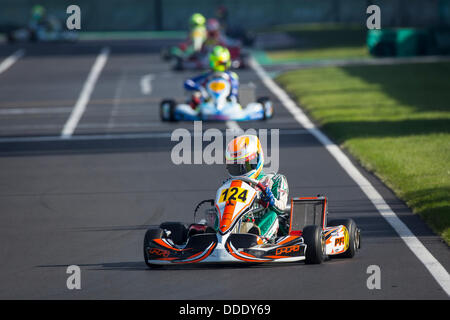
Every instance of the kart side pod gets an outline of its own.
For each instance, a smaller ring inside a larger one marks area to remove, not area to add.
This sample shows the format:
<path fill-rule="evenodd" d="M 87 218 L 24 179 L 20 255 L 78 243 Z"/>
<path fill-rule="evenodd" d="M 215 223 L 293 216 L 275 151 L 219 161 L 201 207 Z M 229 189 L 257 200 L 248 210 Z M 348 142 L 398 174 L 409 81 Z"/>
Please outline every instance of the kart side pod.
<path fill-rule="evenodd" d="M 318 252 L 313 255 L 316 255 L 315 261 L 319 262 L 321 254 L 323 257 L 330 256 L 334 256 L 346 258 L 352 258 L 361 245 L 360 236 L 360 230 L 352 219 L 335 219 L 328 221 L 328 217 L 327 198 L 320 195 L 316 197 L 304 197 L 292 198 L 290 208 L 287 208 L 290 212 L 289 234 L 294 235 L 302 235 L 306 242 L 318 242 L 318 240 L 314 240 L 310 234 L 314 226 L 320 228 L 322 232 L 321 238 L 322 243 L 322 253 Z M 307 248 L 306 259 L 308 261 L 308 250 Z"/>

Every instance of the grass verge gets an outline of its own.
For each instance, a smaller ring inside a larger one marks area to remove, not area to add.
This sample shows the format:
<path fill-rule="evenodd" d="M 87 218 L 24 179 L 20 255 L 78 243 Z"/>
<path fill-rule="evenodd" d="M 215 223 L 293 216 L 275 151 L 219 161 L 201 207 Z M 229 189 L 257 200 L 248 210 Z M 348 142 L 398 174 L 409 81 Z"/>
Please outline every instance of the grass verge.
<path fill-rule="evenodd" d="M 292 71 L 281 75 L 276 79 L 289 93 L 293 95 L 307 112 L 318 121 L 324 131 L 361 162 L 364 167 L 373 172 L 417 213 L 450 245 L 450 83 L 447 78 L 450 71 L 450 63 L 430 63 L 382 66 L 334 67 L 307 69 Z"/>

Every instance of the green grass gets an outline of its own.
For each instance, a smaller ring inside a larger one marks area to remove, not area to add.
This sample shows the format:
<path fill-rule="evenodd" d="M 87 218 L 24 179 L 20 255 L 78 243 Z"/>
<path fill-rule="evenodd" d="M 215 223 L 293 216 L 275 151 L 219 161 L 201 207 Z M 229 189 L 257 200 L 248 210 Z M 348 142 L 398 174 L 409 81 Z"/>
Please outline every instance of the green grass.
<path fill-rule="evenodd" d="M 448 75 L 450 71 L 450 63 L 430 63 L 386 66 L 334 67 L 307 69 L 288 72 L 278 77 L 277 81 L 296 97 L 302 106 L 321 126 L 323 130 L 345 148 L 369 170 L 373 172 L 417 213 L 450 245 L 450 83 Z"/>
<path fill-rule="evenodd" d="M 340 59 L 361 58 L 365 58 L 369 57 L 368 48 L 364 45 L 365 46 L 349 47 L 336 47 L 325 49 L 293 49 L 270 51 L 267 54 L 269 58 L 275 62 L 285 62 L 294 61 L 313 60 L 322 59 L 326 60 L 331 59 Z"/>
<path fill-rule="evenodd" d="M 331 59 L 340 59 L 370 57 L 366 44 L 366 34 L 367 30 L 358 25 L 326 24 L 292 24 L 290 25 L 282 25 L 271 28 L 270 32 L 284 32 L 292 36 L 297 39 L 298 45 L 294 48 L 275 50 L 271 50 L 267 52 L 267 56 L 275 62 L 291 61 L 296 60 Z"/>

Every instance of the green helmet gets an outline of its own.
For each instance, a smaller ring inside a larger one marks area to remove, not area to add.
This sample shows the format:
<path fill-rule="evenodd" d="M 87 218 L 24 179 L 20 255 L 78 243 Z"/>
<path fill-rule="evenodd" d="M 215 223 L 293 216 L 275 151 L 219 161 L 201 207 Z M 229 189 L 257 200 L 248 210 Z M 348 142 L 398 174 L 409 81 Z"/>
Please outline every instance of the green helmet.
<path fill-rule="evenodd" d="M 32 16 L 34 19 L 38 19 L 42 18 L 45 14 L 45 8 L 43 6 L 39 5 L 35 5 L 34 7 L 33 5 L 31 12 Z"/>
<path fill-rule="evenodd" d="M 210 65 L 211 69 L 214 71 L 219 72 L 223 72 L 231 66 L 231 59 L 229 50 L 227 48 L 220 46 L 215 46 L 212 51 L 209 57 Z"/>
<path fill-rule="evenodd" d="M 198 13 L 194 13 L 190 18 L 190 23 L 191 27 L 200 26 L 201 26 L 205 25 L 206 21 L 205 17 L 202 14 Z"/>

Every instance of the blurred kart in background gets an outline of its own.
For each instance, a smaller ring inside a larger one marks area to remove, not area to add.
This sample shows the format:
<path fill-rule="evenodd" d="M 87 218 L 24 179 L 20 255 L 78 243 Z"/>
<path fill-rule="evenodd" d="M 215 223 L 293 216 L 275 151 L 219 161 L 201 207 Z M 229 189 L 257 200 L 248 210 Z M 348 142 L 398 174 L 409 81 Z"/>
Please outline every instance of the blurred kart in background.
<path fill-rule="evenodd" d="M 200 52 L 190 52 L 188 42 L 183 42 L 178 45 L 168 48 L 163 48 L 161 52 L 161 58 L 165 61 L 169 61 L 173 62 L 173 69 L 181 71 L 186 69 L 191 70 L 203 70 L 209 68 L 209 55 L 211 50 L 211 46 L 204 46 Z M 236 41 L 234 45 L 222 45 L 229 50 L 231 57 L 231 69 L 237 69 L 246 68 L 248 64 L 247 63 L 248 54 L 242 47 L 239 41 Z"/>
<path fill-rule="evenodd" d="M 30 26 L 26 27 L 13 28 L 7 32 L 6 36 L 9 43 L 22 42 L 74 42 L 78 40 L 78 33 L 74 31 L 65 30 L 62 22 L 57 17 L 49 16 L 45 21 L 45 23 L 35 24 L 30 24 Z"/>
<path fill-rule="evenodd" d="M 211 121 L 225 121 L 232 120 L 236 121 L 259 120 L 265 120 L 273 117 L 273 108 L 272 103 L 268 98 L 264 97 L 259 98 L 256 102 L 251 102 L 244 107 L 235 99 L 230 98 L 231 86 L 227 78 L 227 73 L 217 73 L 201 89 L 200 103 L 194 108 L 188 103 L 177 104 L 173 99 L 166 99 L 161 102 L 160 107 L 160 116 L 162 121 L 194 121 L 198 120 Z"/>

